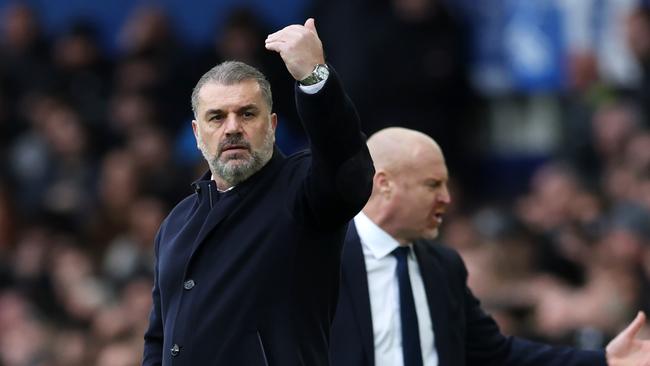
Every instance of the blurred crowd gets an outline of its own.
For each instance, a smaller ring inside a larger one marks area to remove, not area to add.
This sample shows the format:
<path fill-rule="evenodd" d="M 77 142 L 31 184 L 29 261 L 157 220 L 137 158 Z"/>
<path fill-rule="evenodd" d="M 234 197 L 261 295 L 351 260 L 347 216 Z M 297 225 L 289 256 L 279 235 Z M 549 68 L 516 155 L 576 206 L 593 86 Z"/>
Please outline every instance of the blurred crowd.
<path fill-rule="evenodd" d="M 448 160 L 453 187 L 453 208 L 447 216 L 440 240 L 460 251 L 468 266 L 470 286 L 508 334 L 589 348 L 600 347 L 641 309 L 650 311 L 650 33 L 650 11 L 637 3 L 620 16 L 621 38 L 639 71 L 636 82 L 618 83 L 604 77 L 597 52 L 583 48 L 566 58 L 569 82 L 563 90 L 542 94 L 514 92 L 488 95 L 472 84 L 467 17 L 440 0 L 330 1 L 314 1 L 311 8 L 328 56 L 340 74 L 359 110 L 367 134 L 392 124 L 423 130 L 441 143 Z M 159 224 L 170 208 L 190 191 L 190 184 L 207 168 L 197 150 L 191 128 L 190 93 L 200 74 L 221 60 L 236 59 L 258 66 L 270 79 L 279 116 L 278 144 L 286 154 L 307 146 L 293 104 L 293 83 L 279 58 L 263 49 L 263 40 L 272 29 L 248 9 L 234 9 L 224 24 L 215 25 L 215 42 L 197 49 L 186 47 L 163 8 L 148 5 L 137 8 L 119 31 L 120 47 L 115 56 L 104 53 L 92 22 L 79 18 L 60 34 L 46 35 L 35 9 L 17 3 L 1 9 L 0 60 L 0 366 L 127 366 L 139 364 L 150 303 L 153 257 L 152 242 Z M 524 156 L 540 140 L 550 141 L 532 160 Z M 504 146 L 517 146 L 517 142 L 529 150 L 513 149 L 507 159 L 501 155 Z M 525 123 L 526 133 L 513 136 Z M 543 113 L 534 107 L 540 97 Z"/>

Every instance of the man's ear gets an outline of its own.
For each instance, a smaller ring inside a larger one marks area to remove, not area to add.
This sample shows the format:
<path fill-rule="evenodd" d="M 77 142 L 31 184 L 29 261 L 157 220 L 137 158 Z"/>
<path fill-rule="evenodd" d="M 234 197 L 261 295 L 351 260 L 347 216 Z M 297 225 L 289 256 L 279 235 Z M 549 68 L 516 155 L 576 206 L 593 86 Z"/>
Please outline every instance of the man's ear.
<path fill-rule="evenodd" d="M 373 184 L 377 192 L 383 197 L 390 197 L 391 192 L 393 183 L 388 175 L 385 171 L 379 171 L 374 174 L 373 180 Z"/>
<path fill-rule="evenodd" d="M 192 127 L 195 138 L 197 143 L 197 148 L 199 144 L 198 127 L 198 123 L 197 121 L 193 119 L 192 122 Z"/>
<path fill-rule="evenodd" d="M 278 119 L 276 113 L 271 113 L 271 123 L 273 127 L 274 131 L 277 127 Z"/>

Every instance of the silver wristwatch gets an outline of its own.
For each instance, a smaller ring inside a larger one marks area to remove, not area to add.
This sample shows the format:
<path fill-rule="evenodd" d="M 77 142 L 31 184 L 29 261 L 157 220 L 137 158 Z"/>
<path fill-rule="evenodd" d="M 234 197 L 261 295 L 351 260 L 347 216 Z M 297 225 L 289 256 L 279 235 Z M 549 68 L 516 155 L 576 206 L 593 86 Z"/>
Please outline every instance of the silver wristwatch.
<path fill-rule="evenodd" d="M 298 82 L 302 85 L 305 86 L 313 85 L 326 79 L 329 75 L 329 67 L 325 64 L 317 64 L 314 68 L 311 74 Z"/>

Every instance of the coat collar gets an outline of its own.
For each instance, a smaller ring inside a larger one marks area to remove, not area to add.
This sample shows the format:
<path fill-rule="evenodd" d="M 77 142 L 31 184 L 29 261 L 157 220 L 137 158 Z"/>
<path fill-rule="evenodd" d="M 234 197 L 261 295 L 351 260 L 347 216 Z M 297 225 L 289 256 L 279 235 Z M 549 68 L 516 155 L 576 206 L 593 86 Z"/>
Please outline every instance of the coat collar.
<path fill-rule="evenodd" d="M 192 257 L 197 249 L 206 238 L 216 227 L 220 223 L 235 212 L 237 208 L 242 207 L 242 203 L 248 195 L 259 184 L 255 184 L 272 176 L 278 172 L 285 158 L 281 151 L 275 145 L 272 157 L 267 164 L 245 181 L 236 186 L 234 189 L 224 192 L 217 192 L 216 187 L 210 187 L 215 184 L 211 179 L 211 172 L 207 171 L 201 178 L 193 183 L 193 185 L 197 191 L 213 189 L 213 193 L 219 196 L 218 198 L 220 208 L 209 212 L 204 223 L 199 232 L 198 236 L 193 244 Z"/>

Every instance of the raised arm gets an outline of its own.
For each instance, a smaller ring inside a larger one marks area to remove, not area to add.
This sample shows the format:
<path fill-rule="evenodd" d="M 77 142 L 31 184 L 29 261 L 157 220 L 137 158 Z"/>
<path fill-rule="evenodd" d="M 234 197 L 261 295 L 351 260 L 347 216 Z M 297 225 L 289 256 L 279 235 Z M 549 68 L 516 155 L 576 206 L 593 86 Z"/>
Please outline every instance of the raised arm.
<path fill-rule="evenodd" d="M 371 192 L 374 170 L 371 158 L 365 143 L 365 136 L 361 133 L 359 119 L 353 104 L 346 94 L 334 69 L 328 64 L 329 75 L 319 75 L 323 80 L 313 85 L 306 87 L 300 83 L 310 76 L 317 66 L 325 64 L 323 47 L 315 27 L 314 20 L 310 18 L 302 25 L 290 25 L 268 36 L 265 48 L 279 53 L 290 73 L 297 82 L 296 91 L 297 110 L 309 139 L 312 157 L 310 170 L 304 181 L 294 205 L 296 215 L 317 226 L 326 227 L 344 224 L 363 208 Z"/>

